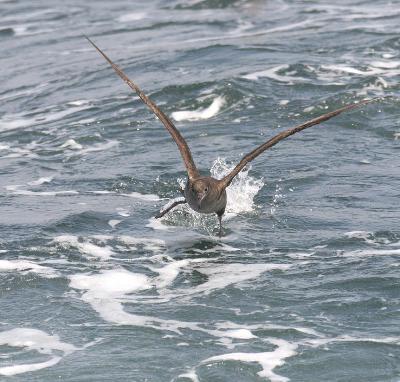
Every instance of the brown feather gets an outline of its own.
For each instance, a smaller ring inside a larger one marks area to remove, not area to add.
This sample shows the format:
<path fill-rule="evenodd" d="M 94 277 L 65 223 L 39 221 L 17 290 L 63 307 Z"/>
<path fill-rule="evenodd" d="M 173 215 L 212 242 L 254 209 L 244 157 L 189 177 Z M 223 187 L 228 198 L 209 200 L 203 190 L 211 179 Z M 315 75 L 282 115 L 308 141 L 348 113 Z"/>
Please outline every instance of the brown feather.
<path fill-rule="evenodd" d="M 128 78 L 122 70 L 115 64 L 111 60 L 89 37 L 85 36 L 87 39 L 95 48 L 109 63 L 115 71 L 128 86 L 136 92 L 141 99 L 153 112 L 161 121 L 164 125 L 174 140 L 178 147 L 182 156 L 190 180 L 199 177 L 199 173 L 196 167 L 189 148 L 186 142 L 172 122 L 157 106 L 150 98 L 146 96 L 138 86 Z"/>
<path fill-rule="evenodd" d="M 327 113 L 315 118 L 293 128 L 287 129 L 276 135 L 272 138 L 249 153 L 245 155 L 234 169 L 226 176 L 220 181 L 223 189 L 229 186 L 233 179 L 247 164 L 258 156 L 266 150 L 270 148 L 275 145 L 282 140 L 294 134 L 312 126 L 316 125 L 340 114 L 344 112 L 349 111 L 356 108 L 382 98 L 374 98 L 374 99 L 359 101 L 361 102 L 350 104 L 338 109 Z"/>

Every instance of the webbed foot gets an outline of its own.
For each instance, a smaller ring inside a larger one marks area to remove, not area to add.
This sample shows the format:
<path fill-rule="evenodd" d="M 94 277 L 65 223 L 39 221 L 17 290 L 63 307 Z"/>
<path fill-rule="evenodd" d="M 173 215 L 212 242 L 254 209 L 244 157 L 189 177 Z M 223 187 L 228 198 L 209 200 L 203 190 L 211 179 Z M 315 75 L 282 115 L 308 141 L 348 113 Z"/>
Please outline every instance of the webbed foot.
<path fill-rule="evenodd" d="M 172 203 L 169 207 L 155 215 L 155 218 L 158 219 L 162 217 L 175 207 L 180 204 L 185 204 L 187 202 L 185 198 L 184 200 L 179 200 Z"/>

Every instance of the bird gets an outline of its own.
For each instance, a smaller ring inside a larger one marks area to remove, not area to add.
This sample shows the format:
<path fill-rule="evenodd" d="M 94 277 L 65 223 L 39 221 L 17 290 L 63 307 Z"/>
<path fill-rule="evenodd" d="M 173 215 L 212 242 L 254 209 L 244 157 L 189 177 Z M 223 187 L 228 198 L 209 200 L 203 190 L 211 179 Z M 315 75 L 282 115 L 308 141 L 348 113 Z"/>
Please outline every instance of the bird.
<path fill-rule="evenodd" d="M 163 124 L 175 142 L 179 150 L 186 168 L 187 176 L 186 186 L 181 192 L 184 198 L 173 202 L 170 206 L 156 215 L 155 218 L 159 219 L 180 204 L 188 204 L 190 208 L 199 213 L 209 214 L 216 213 L 219 223 L 219 237 L 222 237 L 222 218 L 225 212 L 227 201 L 227 195 L 226 190 L 233 180 L 246 165 L 268 149 L 274 146 L 280 141 L 309 127 L 317 125 L 343 113 L 354 109 L 376 100 L 377 98 L 366 99 L 346 105 L 342 107 L 314 118 L 294 127 L 282 131 L 242 157 L 242 158 L 229 174 L 220 179 L 202 175 L 196 166 L 187 143 L 170 119 L 119 67 L 87 36 L 84 36 L 111 66 L 118 75 L 139 97 L 158 118 Z"/>

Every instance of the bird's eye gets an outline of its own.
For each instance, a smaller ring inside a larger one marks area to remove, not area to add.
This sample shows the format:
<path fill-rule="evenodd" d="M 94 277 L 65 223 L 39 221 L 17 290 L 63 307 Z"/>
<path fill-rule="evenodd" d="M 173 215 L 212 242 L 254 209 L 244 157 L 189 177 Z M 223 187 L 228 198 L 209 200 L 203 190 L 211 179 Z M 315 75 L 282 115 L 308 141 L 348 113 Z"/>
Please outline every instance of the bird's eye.
<path fill-rule="evenodd" d="M 208 188 L 207 186 L 204 190 L 204 192 L 208 192 Z"/>

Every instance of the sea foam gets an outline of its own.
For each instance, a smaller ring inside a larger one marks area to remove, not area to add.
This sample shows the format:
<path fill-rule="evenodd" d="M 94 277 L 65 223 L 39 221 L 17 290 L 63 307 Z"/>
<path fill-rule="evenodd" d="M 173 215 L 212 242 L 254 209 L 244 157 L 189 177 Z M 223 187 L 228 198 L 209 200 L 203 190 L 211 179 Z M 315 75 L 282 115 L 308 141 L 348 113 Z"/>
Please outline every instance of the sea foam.
<path fill-rule="evenodd" d="M 172 118 L 176 121 L 182 121 L 186 120 L 193 121 L 212 118 L 219 113 L 221 109 L 225 102 L 224 98 L 220 96 L 217 96 L 208 108 L 191 111 L 176 111 L 171 114 Z"/>
<path fill-rule="evenodd" d="M 35 351 L 52 357 L 49 360 L 44 362 L 20 364 L 0 367 L 0 375 L 9 376 L 35 371 L 53 366 L 59 362 L 63 357 L 59 355 L 60 351 L 64 356 L 70 354 L 78 349 L 70 344 L 62 342 L 57 335 L 50 335 L 40 330 L 29 328 L 16 328 L 6 331 L 0 332 L 0 346 L 6 346 L 22 348 L 26 351 Z"/>
<path fill-rule="evenodd" d="M 62 235 L 54 238 L 54 241 L 64 246 L 69 246 L 77 248 L 83 255 L 87 255 L 91 257 L 95 257 L 104 260 L 108 260 L 114 253 L 111 248 L 105 245 L 101 246 L 93 243 L 88 239 L 80 239 L 76 236 L 70 235 Z M 103 244 L 101 239 L 96 240 Z"/>
<path fill-rule="evenodd" d="M 256 373 L 261 377 L 267 378 L 272 382 L 286 382 L 290 379 L 274 373 L 275 368 L 284 364 L 286 358 L 292 357 L 297 354 L 296 349 L 297 349 L 297 345 L 281 339 L 272 339 L 266 339 L 272 344 L 276 346 L 275 350 L 271 352 L 251 353 L 253 352 L 245 353 L 230 353 L 208 358 L 201 363 L 205 364 L 226 361 L 235 361 L 249 363 L 258 363 L 262 368 L 261 372 Z"/>
<path fill-rule="evenodd" d="M 48 278 L 53 278 L 59 276 L 58 272 L 51 268 L 44 266 L 38 264 L 32 261 L 24 260 L 0 260 L 0 272 L 14 272 L 16 271 L 22 274 L 35 273 L 41 276 Z"/>

